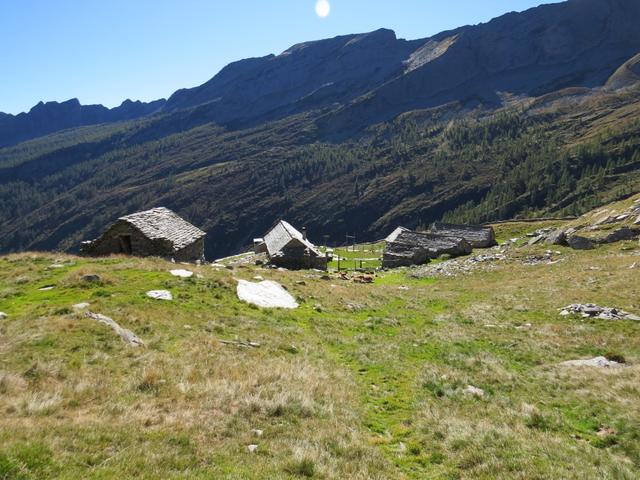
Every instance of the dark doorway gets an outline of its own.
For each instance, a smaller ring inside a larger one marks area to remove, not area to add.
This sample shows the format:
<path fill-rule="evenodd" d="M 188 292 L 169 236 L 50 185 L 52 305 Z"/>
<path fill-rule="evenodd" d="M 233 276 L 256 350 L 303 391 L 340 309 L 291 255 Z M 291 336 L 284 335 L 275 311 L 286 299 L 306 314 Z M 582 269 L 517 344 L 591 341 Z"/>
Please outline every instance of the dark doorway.
<path fill-rule="evenodd" d="M 133 253 L 132 252 L 132 245 L 131 236 L 129 235 L 121 235 L 118 237 L 119 241 L 120 253 L 129 254 Z"/>

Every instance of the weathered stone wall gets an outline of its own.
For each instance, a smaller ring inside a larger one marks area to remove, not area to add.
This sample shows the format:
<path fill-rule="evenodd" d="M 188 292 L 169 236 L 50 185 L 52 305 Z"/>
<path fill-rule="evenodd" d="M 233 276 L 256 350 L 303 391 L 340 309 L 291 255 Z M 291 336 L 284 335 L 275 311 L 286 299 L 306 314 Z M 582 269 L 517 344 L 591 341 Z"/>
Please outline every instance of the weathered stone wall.
<path fill-rule="evenodd" d="M 104 256 L 112 254 L 130 254 L 138 256 L 146 256 L 153 255 L 156 250 L 156 248 L 149 239 L 144 236 L 141 232 L 126 222 L 118 221 L 113 225 L 101 236 L 84 249 L 84 253 L 93 256 Z M 120 239 L 121 236 L 129 236 L 131 240 L 131 252 L 124 251 Z M 165 252 L 159 252 L 160 254 Z"/>
<path fill-rule="evenodd" d="M 429 262 L 429 255 L 426 249 L 419 246 L 413 245 L 400 244 L 395 242 L 389 242 L 383 253 L 382 266 L 384 268 L 394 268 L 403 266 L 420 265 Z"/>
<path fill-rule="evenodd" d="M 177 261 L 193 262 L 204 259 L 204 237 L 177 252 L 174 252 L 173 245 L 166 239 L 150 240 L 137 229 L 127 222 L 122 221 L 118 221 L 101 236 L 89 245 L 82 248 L 84 254 L 92 256 L 105 256 L 113 254 L 128 254 L 141 257 L 154 256 L 170 259 L 173 258 Z M 123 250 L 120 237 L 129 236 L 131 240 L 131 252 Z"/>
<path fill-rule="evenodd" d="M 175 253 L 173 257 L 176 261 L 185 262 L 191 262 L 204 261 L 204 236 L 198 240 Z"/>
<path fill-rule="evenodd" d="M 270 259 L 270 263 L 276 266 L 294 270 L 297 269 L 309 269 L 313 268 L 317 269 L 326 270 L 328 260 L 326 256 L 316 256 L 308 254 L 305 247 L 294 246 L 296 247 L 286 247 L 277 255 L 272 256 Z"/>

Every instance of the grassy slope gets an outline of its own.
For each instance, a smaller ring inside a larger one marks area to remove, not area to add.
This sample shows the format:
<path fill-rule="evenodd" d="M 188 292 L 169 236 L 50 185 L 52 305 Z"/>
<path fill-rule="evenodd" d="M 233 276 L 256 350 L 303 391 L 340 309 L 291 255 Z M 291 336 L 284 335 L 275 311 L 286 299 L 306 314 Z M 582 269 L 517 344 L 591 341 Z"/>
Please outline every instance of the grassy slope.
<path fill-rule="evenodd" d="M 622 243 L 583 253 L 562 249 L 562 263 L 532 266 L 513 261 L 496 270 L 457 278 L 411 279 L 402 271 L 381 273 L 371 286 L 318 278 L 307 272 L 282 272 L 246 267 L 218 271 L 208 266 L 194 268 L 203 278 L 177 279 L 166 273 L 172 266 L 162 261 L 119 258 L 92 260 L 48 254 L 25 254 L 0 257 L 0 309 L 10 314 L 0 327 L 0 478 L 299 478 L 637 478 L 640 473 L 640 404 L 640 324 L 560 317 L 557 309 L 569 303 L 590 301 L 640 312 L 636 288 L 638 272 L 628 267 L 640 259 L 638 244 Z M 265 311 L 242 304 L 235 298 L 235 278 L 250 279 L 257 274 L 283 282 L 302 304 L 296 311 Z M 108 315 L 146 340 L 146 349 L 128 348 L 111 330 L 71 311 L 71 304 L 89 300 L 92 310 Z M 614 370 L 571 369 L 558 366 L 559 361 L 603 354 L 623 355 L 631 366 Z M 166 303 L 145 298 L 145 290 L 170 288 L 176 300 Z M 218 342 L 237 338 L 261 342 L 261 348 L 246 349 Z M 88 286 L 79 279 L 83 273 L 99 273 L 102 283 Z M 463 394 L 466 384 L 485 389 L 485 399 Z M 499 226 L 499 237 L 516 236 L 519 225 Z M 602 426 L 616 430 L 612 437 L 597 436 Z M 518 255 L 534 254 L 545 247 L 529 247 Z M 252 443 L 260 445 L 254 455 L 246 449 Z M 54 284 L 55 290 L 39 291 L 39 286 Z M 65 268 L 49 268 L 54 261 L 65 263 Z M 264 430 L 260 438 L 251 429 Z"/>

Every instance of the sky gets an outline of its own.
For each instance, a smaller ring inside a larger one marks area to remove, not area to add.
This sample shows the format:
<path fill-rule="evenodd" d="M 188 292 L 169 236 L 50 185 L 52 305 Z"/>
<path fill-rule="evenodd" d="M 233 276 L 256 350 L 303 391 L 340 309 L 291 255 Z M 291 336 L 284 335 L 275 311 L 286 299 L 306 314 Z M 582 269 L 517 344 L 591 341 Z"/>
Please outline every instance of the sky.
<path fill-rule="evenodd" d="M 76 97 L 84 104 L 100 103 L 109 107 L 117 106 L 125 99 L 148 101 L 167 97 L 178 89 L 196 86 L 208 80 L 227 64 L 240 59 L 280 53 L 295 43 L 347 34 L 366 32 L 383 27 L 393 29 L 399 38 L 417 39 L 463 25 L 480 23 L 510 11 L 519 11 L 557 0 L 220 0 L 0 0 L 0 112 L 15 114 L 27 110 L 40 101 L 62 101 Z"/>

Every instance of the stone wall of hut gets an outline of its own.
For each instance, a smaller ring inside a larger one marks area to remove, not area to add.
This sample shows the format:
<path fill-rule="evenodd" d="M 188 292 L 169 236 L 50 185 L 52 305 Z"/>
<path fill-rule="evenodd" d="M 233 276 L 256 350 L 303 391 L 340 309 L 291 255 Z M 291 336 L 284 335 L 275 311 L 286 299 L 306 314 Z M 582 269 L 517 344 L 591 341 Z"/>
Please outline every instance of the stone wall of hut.
<path fill-rule="evenodd" d="M 163 239 L 151 240 L 130 224 L 123 221 L 118 221 L 99 238 L 88 245 L 82 247 L 82 253 L 92 256 L 107 256 L 113 254 L 123 254 L 143 257 L 154 256 L 168 259 L 173 258 L 177 261 L 192 262 L 204 259 L 204 237 L 177 252 L 173 251 L 173 246 L 170 241 Z"/>

